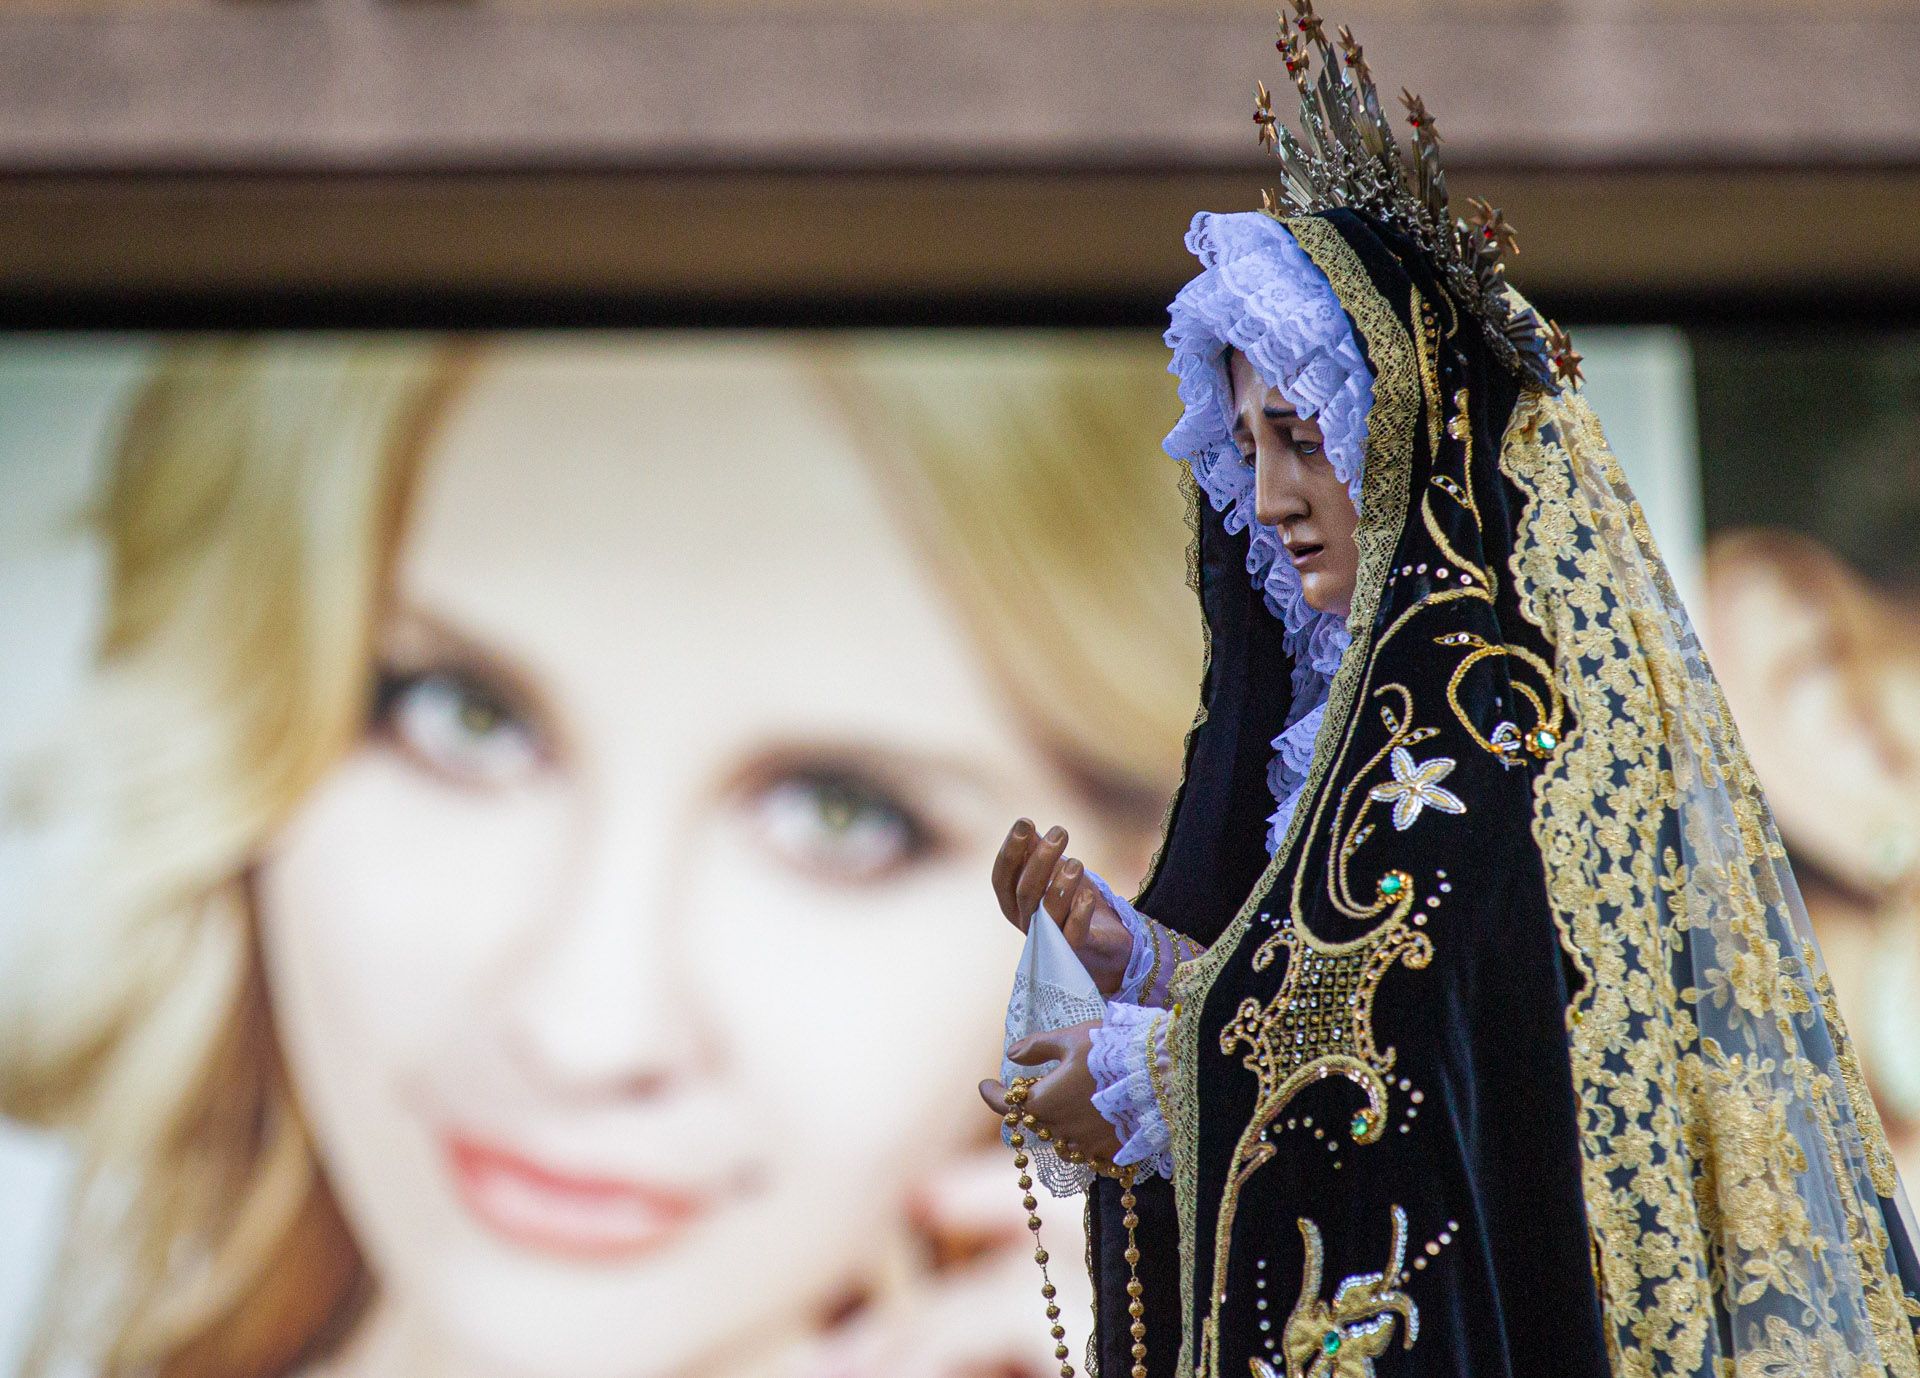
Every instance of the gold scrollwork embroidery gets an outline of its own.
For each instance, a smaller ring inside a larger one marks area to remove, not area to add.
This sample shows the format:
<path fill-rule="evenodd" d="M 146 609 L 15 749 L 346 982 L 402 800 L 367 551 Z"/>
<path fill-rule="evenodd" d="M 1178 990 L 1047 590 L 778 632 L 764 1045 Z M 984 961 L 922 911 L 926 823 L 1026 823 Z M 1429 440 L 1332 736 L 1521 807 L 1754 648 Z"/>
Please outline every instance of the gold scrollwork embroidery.
<path fill-rule="evenodd" d="M 1354 794 L 1387 762 L 1402 754 L 1411 762 L 1410 748 L 1437 736 L 1437 729 L 1412 725 L 1413 704 L 1409 691 L 1401 684 L 1385 685 L 1373 697 L 1383 700 L 1379 706 L 1379 715 L 1389 734 L 1385 742 L 1352 776 L 1341 791 L 1332 829 L 1341 839 L 1328 874 L 1328 896 L 1338 911 L 1355 920 L 1370 920 L 1392 909 L 1395 920 L 1401 918 L 1414 899 L 1411 882 L 1402 871 L 1389 871 L 1375 881 L 1375 897 L 1364 904 L 1354 897 L 1349 868 L 1353 858 L 1375 830 L 1367 817 L 1375 803 L 1393 802 L 1396 828 L 1408 801 L 1403 795 L 1410 782 L 1395 781 L 1368 789 L 1355 808 Z M 1421 786 L 1430 798 L 1443 793 L 1449 803 L 1441 811 L 1465 813 L 1465 805 L 1457 797 L 1424 781 Z M 1297 878 L 1293 918 L 1303 919 Z M 1449 758 L 1436 758 L 1445 762 L 1444 776 L 1455 765 Z"/>
<path fill-rule="evenodd" d="M 1403 1349 L 1411 1349 L 1419 1335 L 1418 1305 L 1402 1289 L 1408 1229 L 1406 1212 L 1396 1204 L 1392 1209 L 1392 1232 L 1386 1266 L 1380 1272 L 1348 1276 L 1338 1284 L 1331 1302 L 1321 1297 L 1325 1250 L 1318 1226 L 1307 1217 L 1297 1220 L 1305 1251 L 1301 1292 L 1285 1326 L 1281 1343 L 1286 1378 L 1374 1378 L 1374 1361 L 1391 1347 L 1397 1318 L 1400 1324 Z M 1283 1378 L 1279 1371 L 1258 1357 L 1250 1360 L 1252 1378 Z"/>
<path fill-rule="evenodd" d="M 1435 729 L 1412 725 L 1412 696 L 1404 686 L 1390 683 L 1376 692 L 1387 741 L 1357 770 L 1341 792 L 1332 827 L 1340 840 L 1326 882 L 1334 907 L 1354 919 L 1379 922 L 1356 939 L 1336 943 L 1311 934 L 1297 910 L 1284 916 L 1251 958 L 1254 971 L 1265 970 L 1284 949 L 1287 957 L 1279 988 L 1266 1003 L 1247 996 L 1220 1033 L 1220 1048 L 1228 1056 L 1245 1049 L 1242 1064 L 1257 1077 L 1256 1106 L 1233 1149 L 1216 1225 L 1213 1304 L 1207 1332 L 1217 1340 L 1218 1293 L 1226 1271 L 1240 1194 L 1248 1181 L 1276 1153 L 1268 1131 L 1306 1086 L 1341 1076 L 1361 1090 L 1367 1105 L 1354 1113 L 1347 1127 L 1355 1144 L 1376 1144 L 1385 1131 L 1389 1110 L 1386 1076 L 1397 1059 L 1393 1047 L 1379 1048 L 1373 1027 L 1374 1006 L 1382 980 L 1398 964 L 1417 971 L 1429 965 L 1434 954 L 1410 876 L 1391 869 L 1376 879 L 1374 898 L 1363 903 L 1353 895 L 1349 863 L 1374 829 L 1367 816 L 1375 804 L 1391 802 L 1397 813 L 1407 805 L 1408 794 L 1382 796 L 1379 787 L 1354 796 L 1384 761 L 1435 735 Z M 1463 813 L 1466 806 L 1448 793 L 1445 797 Z M 1422 782 L 1430 804 L 1435 786 Z"/>
<path fill-rule="evenodd" d="M 1455 717 L 1477 745 L 1509 764 L 1517 764 L 1523 751 L 1543 759 L 1557 747 L 1562 731 L 1564 700 L 1551 665 L 1541 657 L 1521 646 L 1490 643 L 1473 632 L 1452 632 L 1434 638 L 1438 645 L 1468 648 L 1468 653 L 1457 665 L 1447 685 L 1446 697 Z M 1511 688 L 1532 706 L 1535 726 L 1525 732 L 1509 719 L 1499 722 L 1491 732 L 1483 735 L 1457 696 L 1466 674 L 1482 660 L 1502 657 L 1518 660 L 1537 674 L 1548 698 L 1543 702 L 1538 690 L 1517 675 L 1510 678 Z"/>
<path fill-rule="evenodd" d="M 1453 567 L 1476 581 L 1479 588 L 1485 590 L 1489 602 L 1495 586 L 1494 578 L 1485 567 L 1468 559 L 1453 546 L 1442 530 L 1433 510 L 1431 491 L 1422 495 L 1421 511 L 1423 523 L 1437 548 Z M 1471 510 L 1471 496 L 1469 488 L 1441 474 L 1434 479 L 1435 486 Z M 1477 522 L 1477 512 L 1472 513 Z"/>
<path fill-rule="evenodd" d="M 1437 437 L 1435 450 L 1436 464 L 1429 481 L 1431 488 L 1439 490 L 1465 511 L 1477 535 L 1484 535 L 1481 515 L 1473 492 L 1471 470 L 1472 437 L 1468 390 L 1460 387 L 1453 395 L 1453 413 L 1445 423 L 1445 435 L 1459 443 L 1459 477 L 1439 470 Z M 1497 588 L 1497 579 L 1493 570 L 1462 555 L 1446 537 L 1433 509 L 1431 490 L 1421 494 L 1421 517 L 1429 536 L 1455 570 L 1467 577 L 1469 584 L 1485 590 L 1489 601 Z M 1432 382 L 1433 396 L 1438 396 L 1438 381 Z M 1440 415 L 1436 404 L 1435 416 Z"/>
<path fill-rule="evenodd" d="M 1439 328 L 1432 306 L 1417 289 L 1412 290 L 1409 314 L 1415 326 L 1413 341 L 1426 408 L 1426 427 L 1430 459 L 1437 462 L 1440 451 L 1442 400 L 1438 371 Z"/>

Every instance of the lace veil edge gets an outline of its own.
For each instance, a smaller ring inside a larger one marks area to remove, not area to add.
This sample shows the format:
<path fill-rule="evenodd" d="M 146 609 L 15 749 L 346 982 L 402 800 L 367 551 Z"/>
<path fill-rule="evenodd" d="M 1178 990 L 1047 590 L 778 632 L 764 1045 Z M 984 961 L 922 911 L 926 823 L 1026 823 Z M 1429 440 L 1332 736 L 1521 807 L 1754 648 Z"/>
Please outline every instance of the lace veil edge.
<path fill-rule="evenodd" d="M 1512 568 L 1525 612 L 1557 646 L 1556 674 L 1575 723 L 1536 785 L 1534 827 L 1560 938 L 1585 978 L 1568 1011 L 1569 1048 L 1581 1118 L 1585 1192 L 1605 1313 L 1621 1374 L 1683 1373 L 1748 1378 L 1920 1378 L 1914 1327 L 1920 1304 L 1903 1286 L 1892 1230 L 1913 1239 L 1913 1219 L 1766 801 L 1701 646 L 1596 418 L 1577 394 L 1527 391 L 1514 411 L 1499 461 L 1526 498 Z"/>

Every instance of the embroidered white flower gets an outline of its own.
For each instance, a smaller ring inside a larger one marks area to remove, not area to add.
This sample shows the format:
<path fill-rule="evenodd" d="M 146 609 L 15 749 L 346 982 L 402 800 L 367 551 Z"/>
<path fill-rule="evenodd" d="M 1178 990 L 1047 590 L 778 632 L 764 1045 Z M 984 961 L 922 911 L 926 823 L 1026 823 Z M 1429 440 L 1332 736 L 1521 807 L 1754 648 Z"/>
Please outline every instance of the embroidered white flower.
<path fill-rule="evenodd" d="M 1369 796 L 1374 801 L 1394 803 L 1392 820 L 1395 830 L 1404 831 L 1415 822 L 1424 808 L 1430 807 L 1449 814 L 1464 814 L 1467 808 L 1461 799 L 1438 784 L 1456 768 L 1453 758 L 1435 757 L 1417 764 L 1406 747 L 1396 747 L 1389 758 L 1394 781 L 1373 787 Z"/>

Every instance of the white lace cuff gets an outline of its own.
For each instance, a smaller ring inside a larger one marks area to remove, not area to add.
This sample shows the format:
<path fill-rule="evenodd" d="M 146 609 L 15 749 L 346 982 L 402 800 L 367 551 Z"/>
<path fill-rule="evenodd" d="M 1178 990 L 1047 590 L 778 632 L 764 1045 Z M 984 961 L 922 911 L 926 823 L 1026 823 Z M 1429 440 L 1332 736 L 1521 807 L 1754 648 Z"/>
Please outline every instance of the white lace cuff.
<path fill-rule="evenodd" d="M 1091 1030 L 1089 1067 L 1097 1087 L 1091 1103 L 1113 1127 L 1123 1143 L 1113 1160 L 1116 1166 L 1138 1165 L 1142 1171 L 1172 1177 L 1171 1132 L 1160 1098 L 1169 1071 L 1165 1035 L 1171 1016 L 1166 1010 L 1109 1000 L 1104 1023 Z"/>
<path fill-rule="evenodd" d="M 1122 921 L 1132 936 L 1132 949 L 1120 987 L 1113 998 L 1118 1003 L 1165 1008 L 1168 1002 L 1167 993 L 1175 966 L 1196 957 L 1203 950 L 1199 944 L 1138 912 L 1129 902 L 1115 893 L 1100 875 L 1090 869 L 1084 873 Z"/>

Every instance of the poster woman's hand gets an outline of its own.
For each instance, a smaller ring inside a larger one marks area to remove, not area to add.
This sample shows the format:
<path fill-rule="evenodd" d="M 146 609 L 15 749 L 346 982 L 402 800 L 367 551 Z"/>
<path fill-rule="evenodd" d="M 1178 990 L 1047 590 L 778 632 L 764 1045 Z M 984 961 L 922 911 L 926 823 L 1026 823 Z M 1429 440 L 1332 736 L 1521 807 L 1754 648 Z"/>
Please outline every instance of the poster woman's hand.
<path fill-rule="evenodd" d="M 1064 855 L 1068 836 L 1058 825 L 1041 837 L 1027 818 L 1014 822 L 995 860 L 992 873 L 994 889 L 1004 916 L 1022 932 L 1039 905 L 1059 924 L 1071 947 L 1104 995 L 1112 996 L 1120 989 L 1132 950 L 1132 934 L 1086 875 L 1082 862 Z"/>
<path fill-rule="evenodd" d="M 1114 1129 L 1091 1102 L 1097 1086 L 1088 1064 L 1091 1043 L 1090 1031 L 1099 1023 L 1086 1022 L 1028 1036 L 1008 1049 L 1008 1059 L 1023 1066 L 1035 1066 L 1058 1059 L 1060 1063 L 1031 1087 L 1022 1108 L 1036 1119 L 1035 1131 L 1042 1126 L 1049 1131 L 1053 1146 L 1064 1154 L 1076 1151 L 1098 1162 L 1110 1162 L 1122 1145 Z M 1007 1112 L 1006 1087 L 996 1080 L 982 1081 L 978 1090 L 987 1105 L 1003 1115 Z"/>
<path fill-rule="evenodd" d="M 930 1165 L 911 1193 L 919 1266 L 894 1279 L 833 1331 L 778 1363 L 729 1378 L 1055 1378 L 1061 1365 L 1036 1300 L 1035 1241 L 1011 1178 L 1007 1150 L 997 1142 L 965 1158 Z M 1084 1268 L 1054 1268 L 1052 1278 L 1069 1333 L 1066 1342 L 1078 1350 L 1093 1294 Z M 1045 1246 L 1060 1259 L 1080 1259 L 1083 1248 L 1079 1202 L 1043 1203 Z"/>

